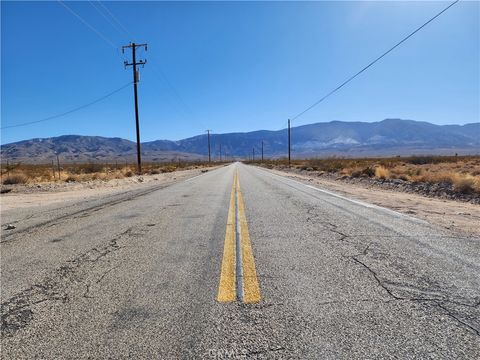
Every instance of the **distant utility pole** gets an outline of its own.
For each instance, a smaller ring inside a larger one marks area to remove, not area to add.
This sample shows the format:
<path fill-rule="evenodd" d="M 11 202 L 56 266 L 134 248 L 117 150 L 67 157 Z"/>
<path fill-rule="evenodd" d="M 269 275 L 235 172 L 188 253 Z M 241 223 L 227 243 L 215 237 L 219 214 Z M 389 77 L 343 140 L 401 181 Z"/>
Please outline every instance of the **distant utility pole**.
<path fill-rule="evenodd" d="M 143 68 L 147 60 L 142 60 L 136 61 L 136 48 L 143 47 L 147 52 L 147 44 L 141 44 L 129 43 L 131 44 L 122 47 L 122 53 L 124 53 L 125 48 L 132 48 L 132 62 L 130 63 L 127 61 L 124 62 L 125 68 L 128 66 L 132 66 L 133 73 L 134 93 L 135 114 L 136 124 L 136 129 L 137 151 L 137 163 L 138 173 L 140 174 L 142 170 L 141 159 L 140 131 L 138 109 L 138 105 L 137 84 L 139 80 L 139 72 L 137 69 L 137 65 L 142 65 Z"/>
<path fill-rule="evenodd" d="M 60 179 L 60 174 L 61 176 L 60 171 L 60 166 L 59 157 L 60 156 L 56 155 L 57 163 L 57 169 L 59 177 L 59 181 Z"/>
<path fill-rule="evenodd" d="M 252 158 L 254 162 L 255 160 L 255 149 L 253 146 L 252 151 Z"/>
<path fill-rule="evenodd" d="M 220 159 L 220 163 L 222 160 L 222 144 L 219 145 Z"/>
<path fill-rule="evenodd" d="M 264 157 L 264 142 L 262 139 L 261 146 L 261 159 L 263 163 Z"/>
<path fill-rule="evenodd" d="M 211 161 L 211 155 L 210 138 L 210 132 L 213 130 L 206 130 L 208 138 L 208 160 L 210 164 Z"/>
<path fill-rule="evenodd" d="M 290 119 L 288 119 L 288 164 L 290 167 L 291 159 L 291 134 L 290 123 Z"/>

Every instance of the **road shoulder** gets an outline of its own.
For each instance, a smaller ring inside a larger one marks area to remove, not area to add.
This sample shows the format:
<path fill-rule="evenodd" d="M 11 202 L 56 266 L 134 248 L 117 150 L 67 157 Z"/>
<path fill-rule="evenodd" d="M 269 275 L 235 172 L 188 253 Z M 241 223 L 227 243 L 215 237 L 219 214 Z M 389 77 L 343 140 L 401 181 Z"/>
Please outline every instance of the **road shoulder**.
<path fill-rule="evenodd" d="M 284 171 L 262 168 L 263 170 L 311 185 L 326 189 L 348 197 L 391 209 L 399 212 L 425 220 L 432 224 L 438 225 L 444 228 L 467 235 L 480 236 L 480 229 L 477 224 L 480 223 L 480 206 L 473 204 L 443 199 L 431 198 L 416 194 L 399 192 L 395 191 L 364 186 L 357 184 L 353 184 L 322 178 L 315 177 L 302 174 L 294 174 Z"/>

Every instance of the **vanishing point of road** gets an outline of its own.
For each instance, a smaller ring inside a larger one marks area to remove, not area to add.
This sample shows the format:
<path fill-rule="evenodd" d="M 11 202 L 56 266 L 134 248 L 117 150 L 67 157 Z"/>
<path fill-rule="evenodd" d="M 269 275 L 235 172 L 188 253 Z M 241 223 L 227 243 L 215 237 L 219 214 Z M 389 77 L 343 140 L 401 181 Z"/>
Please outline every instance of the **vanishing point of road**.
<path fill-rule="evenodd" d="M 235 163 L 189 179 L 161 185 L 146 185 L 137 189 L 98 198 L 28 209 L 9 210 L 2 213 L 2 225 L 15 221 L 16 229 L 2 232 L 1 247 L 2 359 L 125 359 L 233 359 L 238 358 L 273 359 L 356 359 L 395 358 L 480 359 L 480 239 L 454 233 L 409 216 L 344 197 L 252 166 Z"/>

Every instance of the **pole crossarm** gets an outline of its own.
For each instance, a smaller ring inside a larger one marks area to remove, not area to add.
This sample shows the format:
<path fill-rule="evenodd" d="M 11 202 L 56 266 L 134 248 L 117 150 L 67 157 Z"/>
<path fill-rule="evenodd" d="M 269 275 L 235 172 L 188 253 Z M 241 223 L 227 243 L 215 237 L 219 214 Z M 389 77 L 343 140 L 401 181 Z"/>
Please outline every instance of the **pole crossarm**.
<path fill-rule="evenodd" d="M 142 68 L 147 62 L 147 60 L 139 60 L 138 62 L 134 63 L 129 63 L 126 61 L 124 61 L 124 65 L 126 69 L 127 66 L 142 65 Z"/>

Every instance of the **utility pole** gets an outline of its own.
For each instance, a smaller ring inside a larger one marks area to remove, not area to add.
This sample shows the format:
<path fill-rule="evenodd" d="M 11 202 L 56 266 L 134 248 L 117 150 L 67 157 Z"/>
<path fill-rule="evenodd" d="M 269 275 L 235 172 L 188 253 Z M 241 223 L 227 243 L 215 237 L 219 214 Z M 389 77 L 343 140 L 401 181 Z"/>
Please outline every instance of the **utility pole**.
<path fill-rule="evenodd" d="M 288 119 L 288 164 L 290 167 L 291 159 L 291 134 L 290 123 L 290 119 Z"/>
<path fill-rule="evenodd" d="M 263 163 L 264 157 L 264 142 L 262 139 L 261 146 L 261 159 Z"/>
<path fill-rule="evenodd" d="M 140 174 L 142 170 L 141 161 L 140 131 L 138 109 L 138 103 L 137 86 L 139 79 L 139 73 L 137 69 L 137 65 L 142 65 L 143 68 L 147 60 L 142 60 L 136 61 L 136 48 L 143 47 L 147 52 L 147 44 L 136 44 L 133 42 L 128 45 L 122 47 L 122 53 L 124 53 L 125 48 L 131 48 L 132 52 L 132 62 L 130 63 L 127 61 L 124 62 L 125 68 L 128 66 L 132 66 L 133 73 L 134 95 L 135 112 L 136 126 L 137 154 L 137 163 L 138 173 Z"/>
<path fill-rule="evenodd" d="M 56 155 L 57 163 L 57 167 L 59 178 L 60 181 L 60 174 L 61 176 L 60 171 L 60 166 L 59 157 L 60 156 Z"/>
<path fill-rule="evenodd" d="M 220 159 L 220 163 L 222 160 L 222 144 L 219 145 Z"/>
<path fill-rule="evenodd" d="M 208 159 L 209 159 L 208 161 L 210 164 L 211 160 L 211 155 L 210 138 L 210 132 L 213 130 L 206 130 L 208 139 Z"/>
<path fill-rule="evenodd" d="M 255 161 L 255 149 L 253 146 L 252 151 L 252 160 Z"/>

